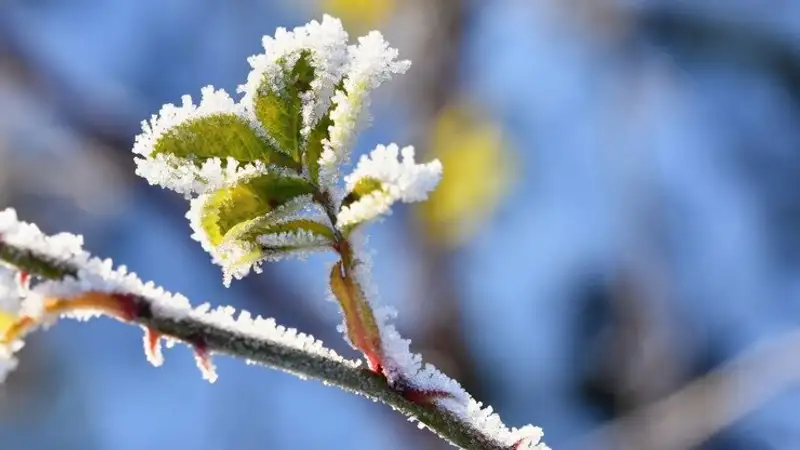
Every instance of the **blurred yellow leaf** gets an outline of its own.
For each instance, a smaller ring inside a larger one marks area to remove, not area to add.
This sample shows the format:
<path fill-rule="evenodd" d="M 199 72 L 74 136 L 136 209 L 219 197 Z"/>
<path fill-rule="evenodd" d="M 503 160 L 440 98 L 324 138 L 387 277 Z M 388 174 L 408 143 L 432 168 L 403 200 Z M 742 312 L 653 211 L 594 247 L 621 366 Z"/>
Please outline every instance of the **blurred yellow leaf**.
<path fill-rule="evenodd" d="M 369 29 L 383 22 L 395 8 L 395 0 L 321 0 L 320 8 L 327 13 L 340 18 L 348 28 L 359 30 Z"/>
<path fill-rule="evenodd" d="M 456 247 L 474 235 L 485 221 L 489 218 L 508 191 L 511 183 L 515 177 L 513 154 L 504 143 L 502 132 L 497 125 L 481 117 L 480 113 L 465 103 L 461 102 L 444 108 L 434 123 L 429 146 L 431 158 L 439 158 L 444 166 L 443 180 L 427 201 L 419 205 L 419 210 L 424 229 L 435 242 L 446 247 Z"/>
<path fill-rule="evenodd" d="M 17 321 L 17 317 L 13 314 L 9 314 L 3 311 L 0 311 L 0 336 L 4 335 L 8 328 Z"/>

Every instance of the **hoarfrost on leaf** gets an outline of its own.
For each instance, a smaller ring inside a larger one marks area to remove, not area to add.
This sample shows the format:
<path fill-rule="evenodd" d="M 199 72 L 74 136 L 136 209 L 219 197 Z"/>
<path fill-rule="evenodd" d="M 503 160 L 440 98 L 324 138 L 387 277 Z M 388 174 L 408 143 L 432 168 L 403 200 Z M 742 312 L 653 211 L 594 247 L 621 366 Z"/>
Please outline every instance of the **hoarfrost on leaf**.
<path fill-rule="evenodd" d="M 294 67 L 303 51 L 307 51 L 314 71 L 314 77 L 310 84 L 310 89 L 302 94 L 302 136 L 307 137 L 313 127 L 329 108 L 335 87 L 339 82 L 347 66 L 348 57 L 347 48 L 348 35 L 344 29 L 340 20 L 325 15 L 321 22 L 314 21 L 290 31 L 283 28 L 278 28 L 274 37 L 264 36 L 263 41 L 264 53 L 250 57 L 248 61 L 252 68 L 246 83 L 239 87 L 239 91 L 244 93 L 242 104 L 246 106 L 251 116 L 255 117 L 254 102 L 265 79 L 276 93 L 285 90 L 283 73 L 286 67 Z"/>
<path fill-rule="evenodd" d="M 272 147 L 257 123 L 252 120 L 242 105 L 237 103 L 224 91 L 208 86 L 201 89 L 201 100 L 199 105 L 194 105 L 190 96 L 183 96 L 181 107 L 170 104 L 163 106 L 158 115 L 142 123 L 142 133 L 135 138 L 133 152 L 142 157 L 135 158 L 137 174 L 148 180 L 150 184 L 162 186 L 187 196 L 206 192 L 235 184 L 243 180 L 275 169 L 269 166 L 291 166 L 290 158 Z"/>
<path fill-rule="evenodd" d="M 388 214 L 393 203 L 397 201 L 408 202 L 416 202 L 425 200 L 430 192 L 435 188 L 442 176 L 442 167 L 438 159 L 426 164 L 416 164 L 414 160 L 414 148 L 409 146 L 400 150 L 395 143 L 388 146 L 379 145 L 368 155 L 362 156 L 355 170 L 345 178 L 347 189 L 354 201 L 343 205 L 337 219 L 337 225 L 341 228 L 365 222 L 384 214 Z M 402 160 L 398 159 L 402 154 Z"/>
<path fill-rule="evenodd" d="M 333 104 L 330 114 L 332 124 L 329 128 L 329 137 L 323 141 L 324 149 L 320 157 L 321 177 L 328 184 L 336 180 L 339 166 L 348 159 L 351 145 L 354 137 L 358 130 L 369 121 L 368 109 L 370 104 L 369 99 L 370 92 L 378 87 L 384 82 L 390 79 L 392 75 L 405 73 L 411 65 L 410 60 L 397 61 L 398 51 L 390 47 L 379 31 L 372 31 L 366 36 L 358 38 L 358 44 L 348 47 L 348 55 L 349 61 L 342 88 L 336 90 L 332 99 Z"/>

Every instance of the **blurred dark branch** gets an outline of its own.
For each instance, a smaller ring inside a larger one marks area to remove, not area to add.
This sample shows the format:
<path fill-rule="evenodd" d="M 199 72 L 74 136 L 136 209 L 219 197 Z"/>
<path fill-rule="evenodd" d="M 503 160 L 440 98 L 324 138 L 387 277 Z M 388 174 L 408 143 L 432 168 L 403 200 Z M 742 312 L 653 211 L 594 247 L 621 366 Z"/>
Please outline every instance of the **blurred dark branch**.
<path fill-rule="evenodd" d="M 749 67 L 758 67 L 775 75 L 780 79 L 782 85 L 788 87 L 795 102 L 800 102 L 800 46 L 789 37 L 784 37 L 780 31 L 766 26 L 759 27 L 731 21 L 723 14 L 716 16 L 709 14 L 693 14 L 675 4 L 667 2 L 658 6 L 651 6 L 638 11 L 638 20 L 642 35 L 647 36 L 659 45 L 669 47 L 673 56 L 684 58 L 702 59 L 725 57 L 734 62 Z"/>
<path fill-rule="evenodd" d="M 464 343 L 461 322 L 461 303 L 455 290 L 456 282 L 453 267 L 453 255 L 426 233 L 412 215 L 406 215 L 406 223 L 410 241 L 416 244 L 415 249 L 419 263 L 418 272 L 423 278 L 421 284 L 426 297 L 420 301 L 436 306 L 424 308 L 431 313 L 421 322 L 425 328 L 419 332 L 419 341 L 426 349 L 432 359 L 441 359 L 436 363 L 471 388 L 478 388 L 473 370 L 474 364 Z M 428 72 L 413 82 L 411 102 L 416 128 L 411 140 L 421 155 L 426 152 L 433 126 L 439 113 L 453 98 L 458 88 L 458 69 L 466 7 L 463 1 L 448 1 L 424 2 L 419 8 L 427 8 L 432 22 L 426 29 L 429 33 L 421 43 L 423 50 L 419 56 L 422 60 L 418 65 L 426 68 Z"/>
<path fill-rule="evenodd" d="M 713 435 L 758 407 L 788 388 L 800 384 L 800 360 L 796 357 L 800 352 L 800 331 L 793 331 L 769 342 L 755 345 L 735 359 L 725 364 L 716 370 L 697 379 L 665 398 L 638 409 L 596 430 L 579 442 L 578 449 L 621 448 L 632 450 L 671 450 L 696 447 Z M 641 447 L 635 443 L 647 443 Z"/>
<path fill-rule="evenodd" d="M 457 283 L 453 267 L 453 254 L 447 251 L 421 228 L 413 215 L 407 214 L 404 218 L 409 242 L 414 244 L 416 272 L 421 278 L 418 284 L 425 295 L 419 301 L 425 302 L 425 306 L 419 309 L 426 311 L 425 319 L 419 321 L 420 329 L 414 330 L 415 345 L 426 358 L 463 384 L 467 390 L 483 399 L 483 394 L 475 369 L 475 364 L 465 343 L 460 299 L 455 289 Z M 421 72 L 411 81 L 410 102 L 413 117 L 411 141 L 421 156 L 425 154 L 436 118 L 442 109 L 452 101 L 459 88 L 459 60 L 462 51 L 463 33 L 468 12 L 466 2 L 462 0 L 450 0 L 428 1 L 422 0 L 410 4 L 424 11 L 417 16 L 427 18 L 419 48 L 414 56 L 415 65 Z"/>

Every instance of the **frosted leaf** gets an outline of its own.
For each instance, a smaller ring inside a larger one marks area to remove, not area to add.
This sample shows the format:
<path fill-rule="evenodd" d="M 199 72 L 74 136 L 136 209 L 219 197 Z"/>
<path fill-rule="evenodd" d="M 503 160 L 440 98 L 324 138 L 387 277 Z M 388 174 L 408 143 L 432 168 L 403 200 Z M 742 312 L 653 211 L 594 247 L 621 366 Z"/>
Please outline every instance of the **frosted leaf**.
<path fill-rule="evenodd" d="M 343 82 L 343 88 L 336 91 L 333 96 L 330 117 L 333 123 L 329 128 L 329 136 L 324 142 L 324 148 L 319 160 L 321 176 L 325 184 L 330 184 L 335 180 L 338 168 L 348 158 L 351 144 L 356 133 L 362 125 L 369 121 L 367 111 L 370 105 L 369 94 L 384 82 L 390 79 L 392 75 L 405 73 L 410 66 L 410 61 L 396 61 L 399 52 L 387 44 L 380 32 L 372 31 L 367 35 L 358 39 L 358 45 L 348 47 L 349 64 Z"/>
<path fill-rule="evenodd" d="M 245 180 L 256 176 L 274 172 L 281 169 L 270 167 L 259 161 L 243 164 L 231 157 L 227 157 L 224 161 L 219 158 L 210 158 L 198 166 L 171 155 L 160 154 L 150 159 L 137 159 L 137 174 L 146 178 L 151 185 L 158 185 L 184 195 L 188 198 L 195 193 L 205 193 L 222 188 L 232 186 Z"/>
<path fill-rule="evenodd" d="M 284 90 L 283 73 L 286 67 L 293 67 L 304 50 L 309 52 L 310 62 L 314 70 L 314 77 L 307 92 L 303 93 L 302 104 L 302 112 L 303 122 L 302 133 L 305 137 L 323 114 L 328 110 L 335 86 L 341 78 L 348 60 L 347 46 L 348 36 L 344 29 L 340 20 L 325 15 L 321 22 L 314 21 L 290 31 L 278 27 L 274 37 L 264 36 L 263 41 L 264 53 L 250 57 L 248 61 L 252 68 L 246 83 L 239 87 L 239 91 L 245 93 L 241 103 L 247 106 L 249 113 L 254 117 L 253 104 L 263 81 L 266 79 L 276 93 Z"/>
<path fill-rule="evenodd" d="M 260 270 L 260 264 L 266 259 L 274 260 L 280 258 L 280 254 L 263 252 L 255 240 L 249 241 L 233 238 L 225 239 L 218 244 L 214 243 L 203 224 L 205 206 L 209 199 L 207 194 L 191 200 L 189 210 L 186 215 L 193 233 L 190 237 L 200 243 L 204 250 L 210 254 L 213 262 L 221 267 L 223 271 L 223 283 L 228 287 L 233 279 L 241 279 L 253 270 L 257 272 Z M 278 224 L 307 214 L 311 211 L 316 211 L 317 205 L 312 203 L 311 195 L 303 195 L 294 198 L 263 215 L 260 219 L 267 223 Z M 289 255 L 291 251 L 284 254 Z"/>
<path fill-rule="evenodd" d="M 267 248 L 277 248 L 275 249 L 286 248 L 311 249 L 321 247 L 325 247 L 330 245 L 330 240 L 323 236 L 321 236 L 310 231 L 302 230 L 265 234 L 261 235 L 257 238 L 258 243 Z"/>
<path fill-rule="evenodd" d="M 341 228 L 371 220 L 383 214 L 389 213 L 391 205 L 396 201 L 409 202 L 423 201 L 439 182 L 442 175 L 442 164 L 437 160 L 424 164 L 416 164 L 414 160 L 414 148 L 409 146 L 400 150 L 395 143 L 388 146 L 379 145 L 368 155 L 363 155 L 353 173 L 345 177 L 348 192 L 353 192 L 362 181 L 369 180 L 375 182 L 375 186 L 352 203 L 343 206 L 337 217 L 337 225 Z M 402 154 L 402 160 L 398 159 Z"/>
<path fill-rule="evenodd" d="M 133 151 L 142 157 L 135 158 L 137 174 L 147 179 L 150 184 L 161 186 L 186 195 L 205 192 L 238 182 L 242 178 L 264 173 L 267 169 L 264 161 L 269 162 L 273 159 L 282 160 L 279 154 L 272 150 L 263 132 L 247 113 L 242 105 L 237 103 L 223 90 L 215 90 L 211 85 L 201 89 L 201 102 L 196 106 L 189 95 L 183 96 L 181 106 L 167 104 L 149 121 L 142 121 L 142 133 L 136 136 Z M 179 148 L 181 155 L 160 151 L 159 146 L 163 139 L 198 139 L 201 132 L 211 132 L 207 128 L 189 129 L 176 136 L 168 134 L 197 121 L 219 117 L 216 126 L 232 135 L 219 137 L 220 142 L 209 142 L 209 139 L 192 141 L 196 148 Z M 212 148 L 202 148 L 205 144 Z"/>

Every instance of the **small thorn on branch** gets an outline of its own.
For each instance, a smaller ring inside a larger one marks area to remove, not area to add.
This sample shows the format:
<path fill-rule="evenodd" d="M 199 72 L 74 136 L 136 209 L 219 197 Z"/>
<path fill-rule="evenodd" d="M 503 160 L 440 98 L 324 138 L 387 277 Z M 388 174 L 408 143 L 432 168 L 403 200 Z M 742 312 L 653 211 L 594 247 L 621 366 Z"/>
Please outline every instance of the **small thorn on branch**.
<path fill-rule="evenodd" d="M 29 272 L 26 272 L 21 270 L 16 273 L 16 280 L 18 285 L 22 292 L 27 292 L 29 288 L 30 282 L 31 277 Z"/>
<path fill-rule="evenodd" d="M 203 342 L 196 342 L 192 344 L 194 352 L 195 360 L 199 369 L 204 379 L 213 384 L 217 380 L 218 376 L 209 351 L 205 343 Z"/>
<path fill-rule="evenodd" d="M 164 362 L 161 344 L 161 340 L 162 334 L 148 327 L 143 327 L 144 331 L 144 349 L 147 360 L 155 367 L 160 367 Z"/>

